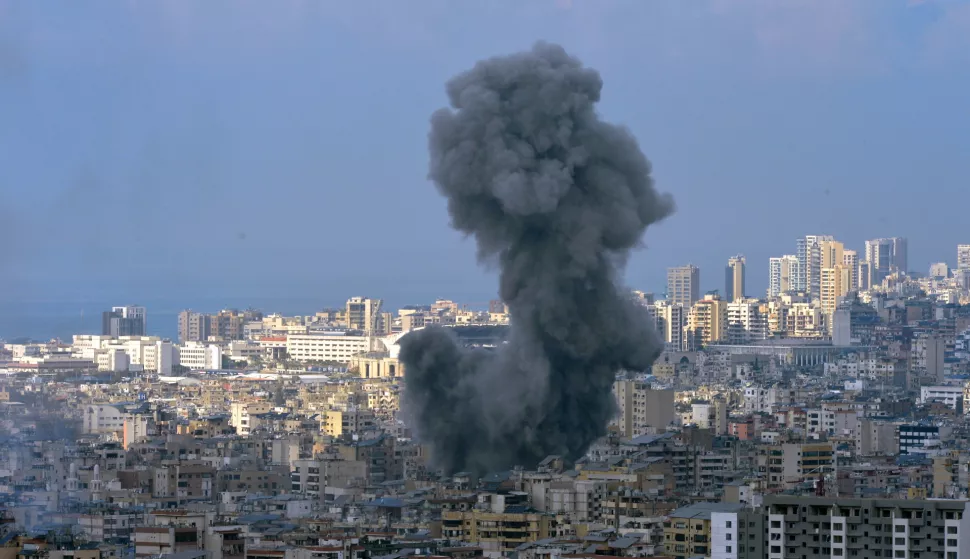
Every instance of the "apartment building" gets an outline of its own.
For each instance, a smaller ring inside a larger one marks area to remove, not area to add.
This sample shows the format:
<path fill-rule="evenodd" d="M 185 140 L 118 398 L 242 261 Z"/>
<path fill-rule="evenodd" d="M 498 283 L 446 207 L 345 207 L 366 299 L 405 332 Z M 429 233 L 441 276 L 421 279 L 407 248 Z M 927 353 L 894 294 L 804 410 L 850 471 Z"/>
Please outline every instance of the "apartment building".
<path fill-rule="evenodd" d="M 654 390 L 649 383 L 641 381 L 624 379 L 615 381 L 613 387 L 613 393 L 617 401 L 619 410 L 611 425 L 618 432 L 625 437 L 635 437 L 653 432 L 661 431 L 675 420 L 674 405 L 674 390 Z"/>
<path fill-rule="evenodd" d="M 952 500 L 923 500 L 804 497 L 766 494 L 762 511 L 767 529 L 765 545 L 767 559 L 815 559 L 839 557 L 910 559 L 959 559 L 970 555 L 970 515 L 967 510 L 969 502 Z M 725 535 L 734 535 L 725 527 L 714 531 L 712 544 L 715 549 L 730 546 L 737 538 L 726 539 Z M 731 518 L 721 518 L 720 522 L 733 522 Z"/>
<path fill-rule="evenodd" d="M 664 536 L 664 553 L 676 559 L 686 559 L 699 556 L 711 556 L 712 534 L 712 515 L 719 512 L 734 513 L 743 510 L 744 505 L 737 503 L 707 502 L 701 502 L 680 508 L 670 513 L 663 526 Z"/>
<path fill-rule="evenodd" d="M 764 446 L 759 457 L 759 466 L 765 474 L 767 488 L 773 490 L 779 490 L 789 489 L 800 483 L 820 476 L 832 470 L 834 453 L 832 443 L 786 443 Z"/>
<path fill-rule="evenodd" d="M 671 304 L 683 306 L 689 308 L 700 298 L 700 273 L 699 268 L 691 264 L 690 265 L 669 268 L 667 275 L 667 299 Z"/>

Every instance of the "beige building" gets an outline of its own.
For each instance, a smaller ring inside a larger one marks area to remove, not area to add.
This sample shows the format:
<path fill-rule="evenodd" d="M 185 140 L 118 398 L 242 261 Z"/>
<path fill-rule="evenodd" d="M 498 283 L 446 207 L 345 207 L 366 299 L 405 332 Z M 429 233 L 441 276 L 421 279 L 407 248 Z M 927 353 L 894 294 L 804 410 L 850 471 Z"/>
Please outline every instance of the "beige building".
<path fill-rule="evenodd" d="M 613 393 L 616 398 L 618 406 L 618 414 L 611 424 L 614 429 L 623 436 L 631 438 L 650 433 L 662 432 L 675 418 L 674 407 L 674 390 L 655 390 L 646 382 L 635 380 L 619 380 L 614 382 Z"/>
<path fill-rule="evenodd" d="M 725 341 L 727 336 L 727 301 L 723 300 L 716 294 L 707 294 L 704 298 L 694 303 L 689 313 L 687 328 L 691 341 L 695 344 L 704 346 L 714 343 Z"/>
<path fill-rule="evenodd" d="M 738 255 L 729 259 L 726 270 L 725 281 L 725 290 L 724 297 L 728 302 L 732 302 L 741 299 L 745 298 L 745 257 L 742 255 Z"/>
<path fill-rule="evenodd" d="M 325 413 L 325 418 L 322 429 L 328 436 L 337 437 L 358 433 L 375 428 L 375 415 L 371 410 L 356 409 L 346 411 L 334 410 L 330 410 Z"/>
<path fill-rule="evenodd" d="M 356 371 L 360 378 L 371 379 L 390 379 L 399 378 L 404 376 L 404 369 L 398 358 L 388 356 L 386 353 L 376 352 L 354 356 L 350 361 L 349 366 L 350 371 Z"/>

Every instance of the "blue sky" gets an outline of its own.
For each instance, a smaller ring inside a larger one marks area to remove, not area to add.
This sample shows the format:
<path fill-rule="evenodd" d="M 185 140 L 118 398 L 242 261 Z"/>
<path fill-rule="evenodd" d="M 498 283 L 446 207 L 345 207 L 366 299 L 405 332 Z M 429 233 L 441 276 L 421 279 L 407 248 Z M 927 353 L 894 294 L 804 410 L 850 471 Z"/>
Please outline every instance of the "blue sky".
<path fill-rule="evenodd" d="M 666 267 L 691 262 L 701 267 L 703 289 L 723 289 L 723 266 L 734 253 L 748 256 L 749 293 L 760 295 L 766 286 L 767 257 L 793 252 L 797 235 L 832 234 L 856 249 L 870 236 L 908 236 L 911 267 L 922 271 L 934 260 L 954 261 L 955 244 L 970 241 L 965 218 L 970 201 L 970 3 L 954 0 L 763 0 L 499 1 L 163 1 L 64 2 L 0 0 L 0 231 L 3 259 L 0 298 L 9 302 L 99 300 L 170 302 L 277 297 L 333 304 L 357 294 L 385 297 L 393 306 L 445 297 L 484 302 L 495 293 L 495 277 L 475 263 L 473 245 L 449 229 L 443 202 L 426 179 L 428 118 L 445 103 L 444 82 L 483 57 L 521 50 L 540 39 L 557 42 L 604 75 L 603 117 L 630 127 L 653 163 L 658 186 L 676 197 L 678 213 L 646 233 L 646 248 L 631 259 L 626 280 L 633 287 L 662 292 Z"/>

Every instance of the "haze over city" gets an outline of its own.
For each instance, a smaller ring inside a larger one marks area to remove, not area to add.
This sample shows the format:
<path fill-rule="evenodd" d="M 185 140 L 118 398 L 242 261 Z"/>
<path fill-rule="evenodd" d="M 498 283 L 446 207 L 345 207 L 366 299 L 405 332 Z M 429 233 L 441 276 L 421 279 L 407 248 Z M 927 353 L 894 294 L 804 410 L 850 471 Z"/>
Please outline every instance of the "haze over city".
<path fill-rule="evenodd" d="M 744 253 L 753 294 L 767 289 L 767 258 L 790 252 L 795 239 L 808 233 L 831 234 L 858 250 L 869 237 L 908 237 L 911 269 L 924 271 L 932 261 L 953 261 L 953 246 L 965 241 L 965 215 L 969 114 L 961 107 L 970 92 L 970 4 L 958 1 L 865 1 L 705 2 L 451 2 L 277 3 L 270 19 L 256 2 L 97 3 L 7 2 L 0 4 L 0 106 L 8 107 L 0 134 L 0 211 L 4 241 L 1 336 L 17 335 L 9 323 L 50 312 L 49 322 L 64 323 L 126 300 L 173 313 L 186 306 L 215 309 L 258 299 L 289 313 L 339 303 L 355 293 L 379 293 L 392 307 L 443 297 L 484 302 L 495 296 L 495 277 L 475 264 L 470 244 L 449 231 L 443 204 L 426 181 L 428 115 L 444 102 L 443 82 L 474 59 L 529 47 L 538 37 L 561 43 L 602 74 L 608 86 L 598 108 L 604 120 L 628 125 L 651 161 L 657 185 L 677 198 L 678 213 L 646 234 L 646 249 L 633 254 L 625 277 L 631 288 L 663 293 L 666 267 L 693 263 L 702 269 L 703 290 L 720 288 L 723 263 L 731 255 Z M 32 335 L 63 334 L 35 325 Z"/>

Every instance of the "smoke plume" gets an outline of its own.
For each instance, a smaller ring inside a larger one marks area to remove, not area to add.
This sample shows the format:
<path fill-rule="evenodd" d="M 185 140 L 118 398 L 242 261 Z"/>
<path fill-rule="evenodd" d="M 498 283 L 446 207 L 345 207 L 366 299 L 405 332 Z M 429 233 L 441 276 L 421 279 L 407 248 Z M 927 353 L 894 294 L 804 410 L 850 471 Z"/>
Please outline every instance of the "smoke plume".
<path fill-rule="evenodd" d="M 430 177 L 447 199 L 453 228 L 476 238 L 480 261 L 499 263 L 501 297 L 509 305 L 511 324 L 508 342 L 493 351 L 463 348 L 446 328 L 426 328 L 402 339 L 401 357 L 405 365 L 404 411 L 420 440 L 431 447 L 433 464 L 445 470 L 484 473 L 520 465 L 531 466 L 552 453 L 573 461 L 582 455 L 593 441 L 604 434 L 616 408 L 610 387 L 618 370 L 646 370 L 663 348 L 645 312 L 616 283 L 629 251 L 638 245 L 646 227 L 672 213 L 672 199 L 654 190 L 649 163 L 628 130 L 599 120 L 594 108 L 603 87 L 600 76 L 554 44 L 539 43 L 528 52 L 486 60 L 447 82 L 451 109 L 438 110 L 430 121 Z"/>

